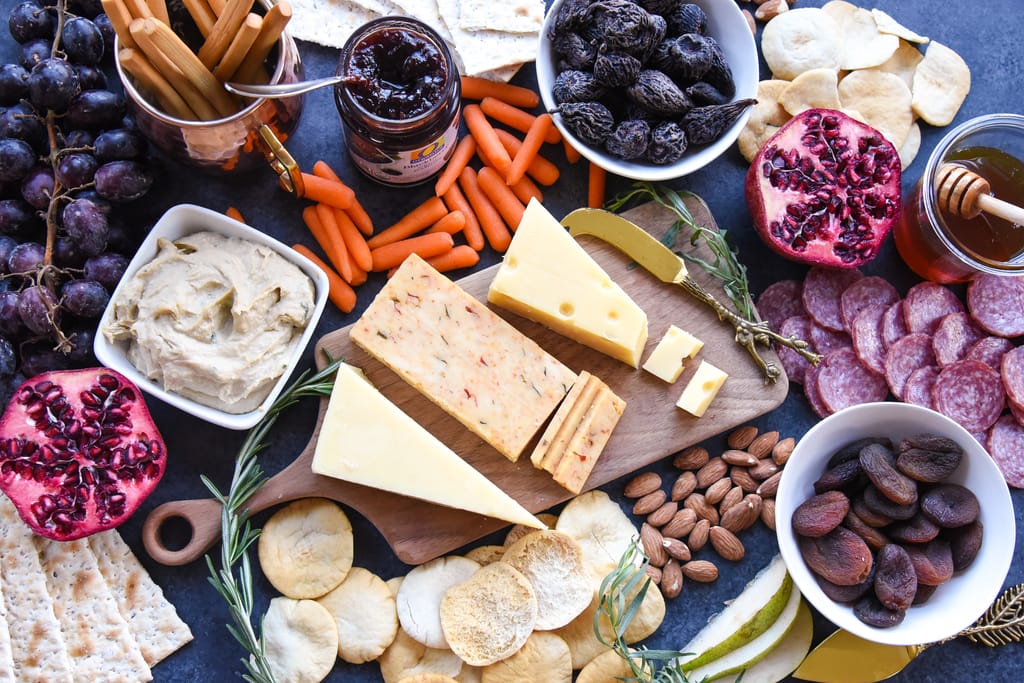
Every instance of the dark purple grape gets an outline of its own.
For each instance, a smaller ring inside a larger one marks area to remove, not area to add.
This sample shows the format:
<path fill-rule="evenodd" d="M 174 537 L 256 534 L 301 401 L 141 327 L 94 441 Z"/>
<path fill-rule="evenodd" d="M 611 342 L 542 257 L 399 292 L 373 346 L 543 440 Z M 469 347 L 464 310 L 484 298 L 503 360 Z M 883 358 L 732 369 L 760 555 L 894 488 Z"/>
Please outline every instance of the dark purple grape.
<path fill-rule="evenodd" d="M 19 294 L 18 303 L 18 313 L 22 322 L 29 331 L 39 335 L 50 335 L 55 331 L 60 321 L 60 313 L 57 300 L 53 292 L 43 285 L 34 285 L 25 289 Z"/>
<path fill-rule="evenodd" d="M 85 152 L 76 152 L 60 155 L 57 166 L 57 179 L 64 187 L 72 189 L 84 186 L 91 182 L 99 163 L 93 155 Z"/>
<path fill-rule="evenodd" d="M 11 251 L 17 246 L 18 242 L 12 237 L 5 235 L 0 235 L 0 275 L 8 273 L 8 261 Z M 0 279 L 0 282 L 5 284 L 9 281 L 5 279 Z"/>
<path fill-rule="evenodd" d="M 7 181 L 21 181 L 37 162 L 37 155 L 31 146 L 25 141 L 15 138 L 0 138 L 0 180 Z"/>
<path fill-rule="evenodd" d="M 108 214 L 108 249 L 119 252 L 126 253 L 133 253 L 138 249 L 141 239 L 136 230 L 132 229 L 126 222 Z"/>
<path fill-rule="evenodd" d="M 27 70 L 19 64 L 3 64 L 0 68 L 0 105 L 7 106 L 14 104 L 27 96 L 28 88 L 27 84 L 28 74 Z"/>
<path fill-rule="evenodd" d="M 104 40 L 101 31 L 90 19 L 83 17 L 73 17 L 65 20 L 61 35 L 61 46 L 70 61 L 78 64 L 93 65 L 98 64 L 102 59 L 104 52 Z"/>
<path fill-rule="evenodd" d="M 21 372 L 17 372 L 9 378 L 0 381 L 0 405 L 7 405 L 13 397 L 14 393 L 27 379 Z"/>
<path fill-rule="evenodd" d="M 50 109 L 59 112 L 67 110 L 80 91 L 78 77 L 70 63 L 66 60 L 55 57 L 51 57 L 43 60 L 32 68 L 29 75 L 29 101 L 38 110 Z M 73 127 L 89 127 L 79 125 L 75 123 L 69 123 Z"/>
<path fill-rule="evenodd" d="M 74 64 L 73 67 L 79 80 L 80 87 L 83 91 L 93 89 L 107 89 L 108 83 L 106 75 L 99 67 L 81 64 Z"/>
<path fill-rule="evenodd" d="M 46 151 L 47 132 L 44 122 L 26 102 L 19 102 L 6 108 L 0 113 L 0 137 L 8 137 L 20 139 L 31 144 L 35 150 Z"/>
<path fill-rule="evenodd" d="M 116 252 L 107 252 L 87 259 L 83 269 L 83 278 L 96 281 L 103 285 L 111 294 L 117 286 L 128 265 L 128 258 Z"/>
<path fill-rule="evenodd" d="M 74 149 L 83 148 L 89 148 L 94 144 L 95 136 L 93 132 L 79 129 L 74 129 L 63 136 L 64 140 L 63 148 L 70 148 Z"/>
<path fill-rule="evenodd" d="M 104 45 L 104 53 L 108 55 L 114 55 L 115 31 L 107 14 L 102 12 L 94 16 L 93 21 L 99 29 L 103 37 Z"/>
<path fill-rule="evenodd" d="M 94 153 L 97 159 L 102 162 L 117 160 L 129 160 L 142 158 L 146 152 L 147 144 L 145 137 L 137 130 L 120 128 L 105 131 L 96 137 L 94 143 Z"/>
<path fill-rule="evenodd" d="M 72 280 L 63 285 L 61 292 L 61 304 L 65 311 L 77 316 L 88 319 L 97 318 L 102 314 L 109 300 L 109 294 L 101 284 L 92 280 Z"/>
<path fill-rule="evenodd" d="M 0 378 L 5 379 L 14 375 L 17 370 L 17 361 L 14 348 L 10 341 L 4 337 L 0 335 Z"/>
<path fill-rule="evenodd" d="M 87 187 L 73 192 L 73 199 L 87 199 L 91 201 L 105 213 L 109 216 L 113 205 L 107 200 L 102 197 L 95 191 L 94 187 Z"/>
<path fill-rule="evenodd" d="M 96 18 L 103 12 L 103 7 L 100 0 L 68 0 L 68 7 L 74 14 L 92 19 L 96 22 Z"/>
<path fill-rule="evenodd" d="M 22 360 L 22 373 L 29 377 L 53 370 L 67 369 L 71 367 L 71 362 L 69 356 L 53 349 L 51 344 L 32 344 L 23 346 L 21 350 Z"/>
<path fill-rule="evenodd" d="M 106 214 L 88 199 L 76 199 L 67 205 L 62 212 L 62 222 L 66 235 L 77 247 L 79 252 L 87 256 L 95 256 L 106 250 L 108 234 L 108 226 Z"/>
<path fill-rule="evenodd" d="M 15 339 L 21 336 L 26 332 L 17 311 L 18 305 L 18 301 L 20 297 L 19 292 L 10 290 L 8 291 L 0 291 L 0 333 L 6 336 L 10 339 Z"/>
<path fill-rule="evenodd" d="M 75 243 L 66 236 L 58 236 L 54 242 L 52 260 L 54 265 L 64 268 L 81 268 L 84 264 L 86 257 Z"/>
<path fill-rule="evenodd" d="M 43 245 L 36 242 L 23 242 L 12 249 L 8 257 L 7 268 L 7 272 L 13 274 L 22 274 L 35 272 L 43 262 L 45 254 L 45 249 Z"/>
<path fill-rule="evenodd" d="M 69 127 L 95 130 L 113 128 L 118 126 L 125 112 L 125 101 L 122 95 L 106 90 L 95 89 L 81 91 L 70 103 L 66 113 L 65 122 Z"/>
<path fill-rule="evenodd" d="M 100 196 L 115 202 L 127 202 L 137 199 L 145 194 L 153 183 L 154 177 L 147 168 L 138 162 L 129 160 L 125 161 L 118 160 L 105 163 L 98 168 L 95 175 L 95 187 Z"/>
<path fill-rule="evenodd" d="M 93 348 L 96 332 L 95 324 L 78 324 L 66 331 L 66 335 L 71 339 L 73 347 L 68 356 L 71 363 L 79 367 L 90 367 L 98 365 L 93 352 Z"/>
<path fill-rule="evenodd" d="M 54 180 L 51 168 L 47 166 L 37 165 L 25 176 L 21 186 L 21 193 L 24 200 L 35 209 L 46 210 L 53 194 Z"/>
<path fill-rule="evenodd" d="M 41 8 L 37 2 L 28 1 L 20 3 L 11 10 L 8 21 L 10 33 L 17 43 L 23 44 L 32 39 L 48 39 L 53 37 L 55 30 L 55 19 L 51 12 Z"/>
<path fill-rule="evenodd" d="M 51 57 L 52 49 L 52 39 L 38 38 L 29 41 L 23 45 L 20 52 L 20 63 L 26 70 L 31 71 L 32 68 L 44 60 Z"/>
<path fill-rule="evenodd" d="M 32 221 L 34 214 L 31 206 L 21 199 L 5 199 L 0 201 L 0 234 L 7 235 L 17 235 Z"/>

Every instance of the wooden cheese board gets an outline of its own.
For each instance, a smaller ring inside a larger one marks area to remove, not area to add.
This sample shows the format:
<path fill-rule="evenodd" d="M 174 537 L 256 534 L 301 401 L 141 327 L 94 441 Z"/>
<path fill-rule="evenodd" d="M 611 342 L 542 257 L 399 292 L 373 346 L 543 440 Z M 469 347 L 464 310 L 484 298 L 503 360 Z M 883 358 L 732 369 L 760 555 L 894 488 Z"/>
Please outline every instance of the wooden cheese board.
<path fill-rule="evenodd" d="M 508 312 L 496 309 L 501 316 L 577 373 L 584 369 L 603 379 L 626 403 L 626 409 L 585 488 L 593 489 L 770 411 L 783 402 L 789 389 L 784 373 L 775 384 L 767 384 L 746 351 L 733 341 L 733 327 L 720 321 L 712 310 L 689 296 L 677 285 L 661 283 L 609 244 L 584 236 L 579 242 L 648 314 L 649 334 L 645 359 L 671 323 L 684 328 L 706 343 L 696 360 L 705 359 L 729 373 L 726 383 L 703 417 L 695 418 L 674 405 L 698 362 L 689 363 L 680 379 L 672 385 Z M 317 423 L 309 443 L 292 464 L 272 478 L 248 503 L 251 513 L 301 497 L 324 496 L 353 508 L 376 526 L 402 562 L 418 564 L 453 550 L 505 526 L 507 522 L 313 474 L 309 468 L 328 399 L 322 399 Z M 572 494 L 553 482 L 546 472 L 533 468 L 527 456 L 513 464 L 387 368 L 351 343 L 347 327 L 327 334 L 317 342 L 316 361 L 322 365 L 325 353 L 362 368 L 372 383 L 393 402 L 530 511 L 540 512 L 569 499 Z M 220 536 L 220 505 L 211 499 L 169 502 L 152 511 L 144 526 L 143 540 L 153 559 L 165 564 L 183 564 L 199 558 Z M 623 214 L 659 238 L 670 228 L 674 214 L 652 202 Z M 192 524 L 192 538 L 185 547 L 171 551 L 160 542 L 159 525 L 173 516 Z M 458 284 L 483 302 L 497 265 L 459 279 Z M 694 278 L 725 303 L 719 282 L 696 267 L 690 269 Z M 715 225 L 701 201 L 687 200 L 697 224 Z M 688 248 L 688 235 L 679 233 L 677 248 Z M 773 351 L 762 348 L 764 357 L 779 364 Z"/>

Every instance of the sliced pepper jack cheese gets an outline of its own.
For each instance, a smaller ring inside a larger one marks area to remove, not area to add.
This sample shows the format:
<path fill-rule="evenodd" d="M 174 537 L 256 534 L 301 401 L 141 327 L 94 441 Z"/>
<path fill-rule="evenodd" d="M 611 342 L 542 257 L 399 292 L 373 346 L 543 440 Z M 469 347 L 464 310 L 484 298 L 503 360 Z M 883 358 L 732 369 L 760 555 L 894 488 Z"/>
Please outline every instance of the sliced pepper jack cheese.
<path fill-rule="evenodd" d="M 701 417 L 706 411 L 711 402 L 715 397 L 729 375 L 706 361 L 701 361 L 693 377 L 689 380 L 676 405 L 697 417 Z"/>
<path fill-rule="evenodd" d="M 489 516 L 543 530 L 545 525 L 391 402 L 351 366 L 340 365 L 312 459 L 312 469 L 314 473 Z"/>
<path fill-rule="evenodd" d="M 648 335 L 646 314 L 607 274 L 540 203 L 531 199 L 488 292 L 489 301 L 634 367 L 638 366 Z"/>
<path fill-rule="evenodd" d="M 684 361 L 688 358 L 693 358 L 703 346 L 703 342 L 689 333 L 674 325 L 670 325 L 668 329 L 651 354 L 642 366 L 644 370 L 669 383 L 674 383 L 682 373 Z"/>
<path fill-rule="evenodd" d="M 615 395 L 603 381 L 583 370 L 576 383 L 559 408 L 531 455 L 531 462 L 537 467 L 550 472 L 557 483 L 574 493 L 579 494 L 596 464 L 626 406 L 625 401 Z"/>
<path fill-rule="evenodd" d="M 349 336 L 354 342 L 512 461 L 516 461 L 576 380 L 576 374 L 415 254 L 407 258 L 352 328 Z"/>

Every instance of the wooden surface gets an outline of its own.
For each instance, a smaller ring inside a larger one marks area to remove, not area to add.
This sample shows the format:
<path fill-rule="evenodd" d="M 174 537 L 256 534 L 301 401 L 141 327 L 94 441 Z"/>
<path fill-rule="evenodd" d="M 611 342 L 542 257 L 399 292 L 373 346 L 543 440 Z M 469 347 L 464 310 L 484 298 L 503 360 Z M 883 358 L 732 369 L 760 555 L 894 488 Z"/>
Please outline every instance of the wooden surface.
<path fill-rule="evenodd" d="M 784 375 L 775 385 L 767 385 L 746 351 L 733 341 L 733 330 L 704 305 L 689 297 L 679 286 L 661 283 L 610 245 L 585 236 L 579 242 L 647 313 L 649 328 L 645 359 L 671 323 L 678 325 L 706 343 L 696 359 L 689 362 L 680 379 L 672 385 L 497 307 L 497 313 L 576 372 L 586 370 L 604 380 L 626 403 L 626 410 L 585 486 L 587 491 L 770 411 L 785 399 L 789 385 Z M 265 485 L 248 506 L 254 512 L 300 497 L 324 496 L 353 507 L 375 525 L 404 563 L 418 564 L 443 554 L 507 525 L 503 521 L 312 474 L 310 464 L 328 399 L 323 399 L 314 434 L 295 462 Z M 363 369 L 374 385 L 399 407 L 532 512 L 542 511 L 570 498 L 572 494 L 553 482 L 549 474 L 533 467 L 526 456 L 514 464 L 349 340 L 349 326 L 324 335 L 317 345 L 316 361 L 322 365 L 325 352 Z M 171 564 L 192 561 L 215 541 L 220 528 L 208 516 L 219 520 L 219 513 L 204 501 L 177 501 L 156 508 L 147 521 L 146 546 L 155 560 Z M 729 373 L 728 379 L 704 416 L 696 419 L 674 405 L 702 358 Z M 159 547 L 156 527 L 169 516 L 186 517 L 195 531 L 191 544 L 173 553 Z M 673 222 L 671 212 L 651 203 L 623 214 L 660 238 Z M 483 301 L 497 265 L 457 281 L 468 292 Z M 727 301 L 716 280 L 695 266 L 690 268 L 692 276 L 723 301 Z M 688 203 L 698 224 L 712 224 L 712 219 L 698 202 Z M 688 234 L 680 233 L 675 248 L 689 250 Z M 765 357 L 778 362 L 773 350 L 763 349 Z"/>

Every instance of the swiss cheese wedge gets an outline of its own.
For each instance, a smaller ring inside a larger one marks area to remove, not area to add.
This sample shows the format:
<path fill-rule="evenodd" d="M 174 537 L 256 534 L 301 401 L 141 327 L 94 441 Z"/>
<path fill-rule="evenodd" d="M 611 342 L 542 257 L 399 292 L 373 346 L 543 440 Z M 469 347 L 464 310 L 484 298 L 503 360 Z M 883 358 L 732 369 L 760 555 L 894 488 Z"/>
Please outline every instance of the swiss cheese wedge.
<path fill-rule="evenodd" d="M 489 301 L 630 365 L 637 368 L 648 336 L 646 314 L 539 202 L 531 199 L 488 292 Z"/>
<path fill-rule="evenodd" d="M 545 525 L 391 402 L 350 366 L 342 365 L 338 371 L 312 461 L 312 472 L 504 520 L 543 530 Z"/>

